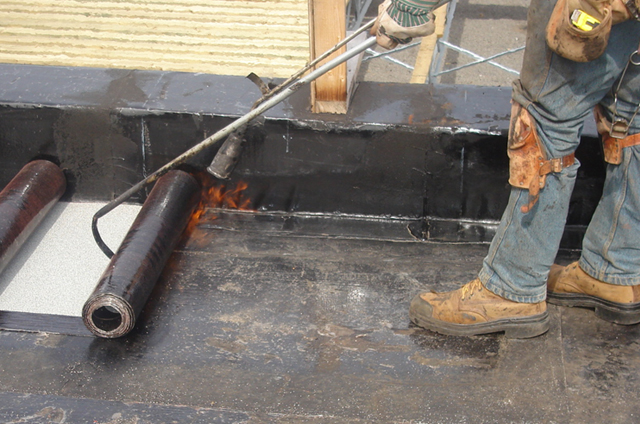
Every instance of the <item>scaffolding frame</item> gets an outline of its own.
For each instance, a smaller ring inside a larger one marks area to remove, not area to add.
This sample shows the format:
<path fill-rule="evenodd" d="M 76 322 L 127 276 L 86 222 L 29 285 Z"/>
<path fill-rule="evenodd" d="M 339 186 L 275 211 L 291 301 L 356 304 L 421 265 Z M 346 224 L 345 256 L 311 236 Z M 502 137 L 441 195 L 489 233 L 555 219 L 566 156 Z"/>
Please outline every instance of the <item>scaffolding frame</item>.
<path fill-rule="evenodd" d="M 440 76 L 452 73 L 462 69 L 486 63 L 518 77 L 520 72 L 494 61 L 500 57 L 518 52 L 524 49 L 524 46 L 511 49 L 486 57 L 469 50 L 453 44 L 449 40 L 452 25 L 457 5 L 459 0 L 451 0 L 447 6 L 444 32 L 442 37 L 437 39 L 433 56 L 432 56 L 426 83 L 437 83 Z M 348 30 L 352 30 L 361 26 L 367 12 L 371 5 L 373 0 L 350 0 L 347 6 L 347 19 Z M 391 56 L 400 51 L 419 46 L 422 42 L 418 41 L 383 52 L 377 52 L 372 49 L 366 49 L 366 55 L 361 61 L 366 61 L 374 59 L 383 59 L 409 70 L 414 70 L 414 66 L 403 62 Z M 443 69 L 444 60 L 449 49 L 470 57 L 475 61 L 448 69 Z"/>

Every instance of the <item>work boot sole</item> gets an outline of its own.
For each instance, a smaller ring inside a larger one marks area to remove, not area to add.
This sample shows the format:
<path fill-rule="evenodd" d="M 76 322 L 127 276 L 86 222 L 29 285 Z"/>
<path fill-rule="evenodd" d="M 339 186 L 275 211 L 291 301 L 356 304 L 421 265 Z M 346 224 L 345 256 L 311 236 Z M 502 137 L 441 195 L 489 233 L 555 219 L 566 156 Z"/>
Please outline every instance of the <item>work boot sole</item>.
<path fill-rule="evenodd" d="M 640 323 L 640 303 L 635 303 L 627 304 L 615 302 L 584 294 L 564 293 L 558 293 L 548 292 L 547 298 L 547 302 L 556 305 L 571 307 L 581 307 L 594 309 L 595 315 L 604 320 L 618 324 L 625 325 L 631 325 Z"/>
<path fill-rule="evenodd" d="M 410 308 L 410 318 L 413 323 L 421 327 L 438 333 L 447 335 L 468 336 L 503 332 L 507 338 L 532 338 L 547 332 L 549 328 L 549 317 L 547 312 L 537 315 L 527 317 L 504 319 L 497 320 L 475 324 L 457 324 L 435 319 L 433 317 L 420 315 L 420 312 Z"/>

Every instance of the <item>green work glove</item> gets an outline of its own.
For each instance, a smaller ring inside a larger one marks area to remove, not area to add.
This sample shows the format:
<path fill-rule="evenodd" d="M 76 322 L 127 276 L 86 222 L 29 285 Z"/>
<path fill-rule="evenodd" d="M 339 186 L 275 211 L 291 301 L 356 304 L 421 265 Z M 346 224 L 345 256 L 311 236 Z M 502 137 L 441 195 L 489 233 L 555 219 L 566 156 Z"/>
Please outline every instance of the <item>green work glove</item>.
<path fill-rule="evenodd" d="M 414 37 L 423 37 L 432 34 L 435 30 L 435 17 L 431 11 L 439 2 L 438 1 L 418 0 L 386 0 L 379 6 L 377 19 L 370 33 L 376 36 L 378 45 L 391 50 L 399 44 L 404 44 L 409 43 Z"/>

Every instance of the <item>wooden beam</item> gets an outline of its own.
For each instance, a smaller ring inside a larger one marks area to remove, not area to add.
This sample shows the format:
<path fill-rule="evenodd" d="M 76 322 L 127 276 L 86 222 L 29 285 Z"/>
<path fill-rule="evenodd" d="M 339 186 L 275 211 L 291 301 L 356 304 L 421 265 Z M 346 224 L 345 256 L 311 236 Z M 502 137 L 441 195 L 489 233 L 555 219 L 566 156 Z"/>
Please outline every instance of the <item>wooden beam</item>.
<path fill-rule="evenodd" d="M 434 11 L 436 27 L 435 32 L 431 35 L 423 38 L 420 47 L 416 60 L 410 83 L 425 83 L 428 77 L 431 63 L 437 41 L 443 36 L 444 32 L 446 17 L 447 5 L 443 5 Z"/>
<path fill-rule="evenodd" d="M 309 0 L 309 15 L 311 60 L 334 46 L 346 36 L 346 13 L 345 0 Z M 311 99 L 312 113 L 346 113 L 348 101 L 347 90 L 347 64 L 343 63 L 311 83 Z M 332 55 L 326 61 L 346 51 L 344 47 Z"/>

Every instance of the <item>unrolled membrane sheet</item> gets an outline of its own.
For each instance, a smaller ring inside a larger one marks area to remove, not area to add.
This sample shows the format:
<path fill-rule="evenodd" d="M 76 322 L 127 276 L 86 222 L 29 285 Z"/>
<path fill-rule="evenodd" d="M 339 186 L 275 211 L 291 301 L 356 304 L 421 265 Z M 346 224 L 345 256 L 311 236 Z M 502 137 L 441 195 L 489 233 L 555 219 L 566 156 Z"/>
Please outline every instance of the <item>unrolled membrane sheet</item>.
<path fill-rule="evenodd" d="M 83 305 L 91 294 L 105 269 L 109 260 L 94 242 L 91 229 L 91 222 L 94 214 L 105 203 L 69 203 L 61 202 L 55 206 L 0 275 L 0 311 L 8 311 L 81 317 Z M 118 207 L 99 220 L 99 226 L 101 234 L 106 243 L 114 250 L 118 247 L 142 206 L 125 204 Z"/>

